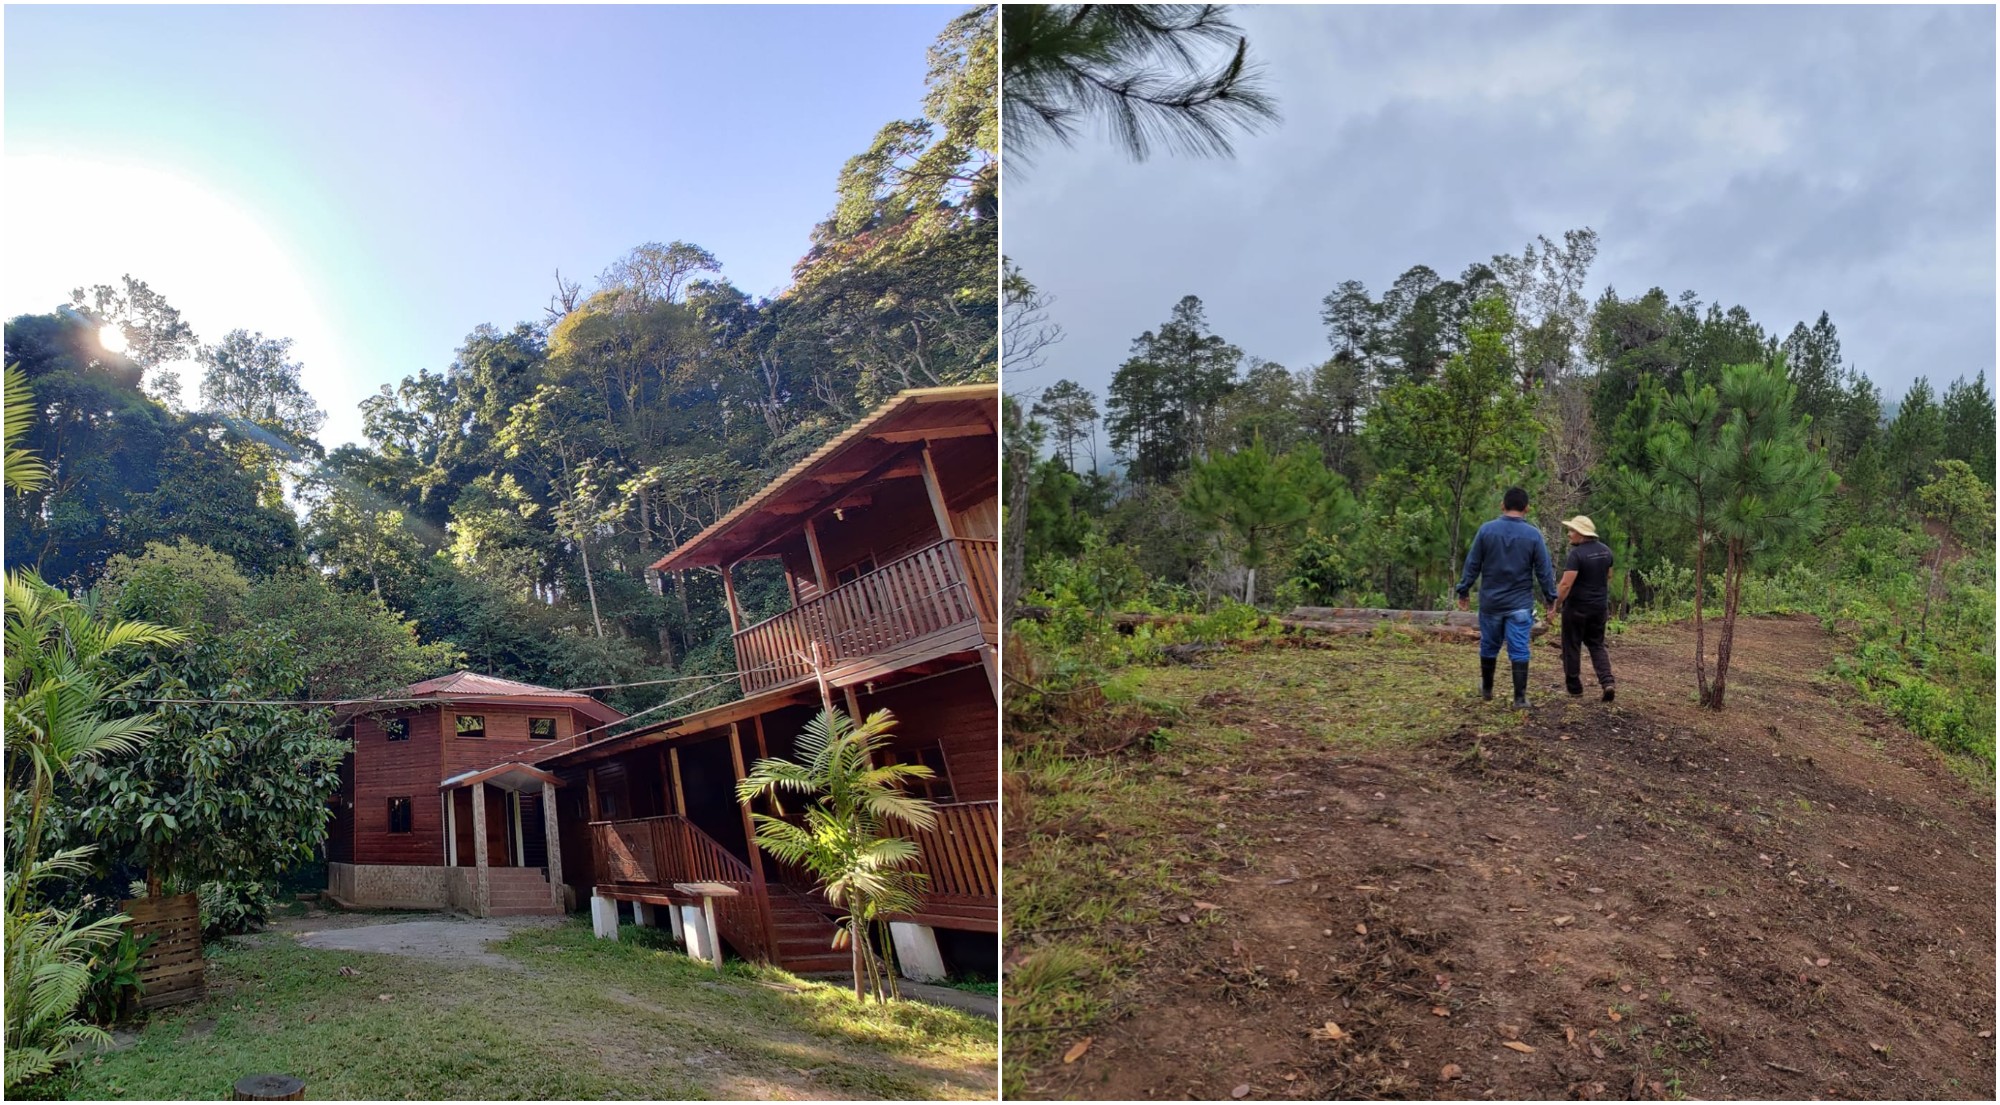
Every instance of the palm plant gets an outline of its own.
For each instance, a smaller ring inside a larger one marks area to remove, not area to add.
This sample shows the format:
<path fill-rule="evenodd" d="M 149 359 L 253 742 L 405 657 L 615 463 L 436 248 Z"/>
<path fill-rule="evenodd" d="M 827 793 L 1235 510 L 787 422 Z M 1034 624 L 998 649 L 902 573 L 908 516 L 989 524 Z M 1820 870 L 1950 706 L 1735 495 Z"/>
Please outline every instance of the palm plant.
<path fill-rule="evenodd" d="M 35 422 L 35 409 L 32 394 L 24 374 L 17 364 L 6 368 L 4 374 L 4 440 L 5 444 L 4 479 L 6 489 L 20 494 L 36 490 L 47 482 L 50 474 L 46 464 L 31 451 L 18 445 Z"/>
<path fill-rule="evenodd" d="M 46 906 L 30 910 L 9 910 L 6 917 L 6 1013 L 5 1086 L 10 1090 L 49 1072 L 62 1062 L 71 1048 L 81 1043 L 109 1041 L 107 1033 L 75 1016 L 92 980 L 91 959 L 99 950 L 118 940 L 127 917 L 121 914 L 84 922 L 80 910 L 64 910 Z M 10 869 L 6 889 L 10 898 L 25 894 L 29 884 L 58 876 L 79 876 L 86 872 L 85 849 L 69 849 L 48 857 L 33 869 Z"/>
<path fill-rule="evenodd" d="M 5 578 L 5 803 L 11 859 L 6 880 L 6 1085 L 10 1088 L 55 1067 L 74 1043 L 103 1036 L 75 1016 L 91 981 L 91 956 L 119 937 L 124 914 L 86 922 L 81 911 L 31 903 L 31 888 L 46 880 L 84 874 L 90 848 L 68 848 L 44 859 L 38 856 L 44 822 L 57 780 L 89 762 L 136 748 L 157 729 L 152 715 L 107 717 L 106 702 L 130 681 L 108 679 L 110 654 L 129 647 L 179 642 L 184 634 L 147 623 L 102 618 L 94 604 L 75 601 L 28 572 L 15 572 Z"/>
<path fill-rule="evenodd" d="M 853 956 L 856 997 L 864 996 L 864 980 L 879 1001 L 887 998 L 894 986 L 886 938 L 880 953 L 869 947 L 868 935 L 876 920 L 915 909 L 926 876 L 911 869 L 920 856 L 915 843 L 894 833 L 900 826 L 924 831 L 935 825 L 934 803 L 904 792 L 904 783 L 932 777 L 930 768 L 912 764 L 874 765 L 875 754 L 886 747 L 896 720 L 888 710 L 878 710 L 857 726 L 847 714 L 828 707 L 815 716 L 799 737 L 797 760 L 758 759 L 737 786 L 739 802 L 769 795 L 774 813 L 753 813 L 756 845 L 779 860 L 811 871 L 827 901 L 846 912 L 843 934 Z M 785 819 L 780 794 L 816 796 L 796 824 Z"/>

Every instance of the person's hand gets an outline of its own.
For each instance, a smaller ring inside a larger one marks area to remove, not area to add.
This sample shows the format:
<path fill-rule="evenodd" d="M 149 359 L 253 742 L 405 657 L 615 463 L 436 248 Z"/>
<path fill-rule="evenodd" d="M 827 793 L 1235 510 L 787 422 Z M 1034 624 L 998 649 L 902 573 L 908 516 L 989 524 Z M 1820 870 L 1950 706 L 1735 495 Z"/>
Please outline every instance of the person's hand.
<path fill-rule="evenodd" d="M 1469 611 L 1469 596 L 1460 595 L 1457 600 L 1457 606 L 1460 611 Z"/>

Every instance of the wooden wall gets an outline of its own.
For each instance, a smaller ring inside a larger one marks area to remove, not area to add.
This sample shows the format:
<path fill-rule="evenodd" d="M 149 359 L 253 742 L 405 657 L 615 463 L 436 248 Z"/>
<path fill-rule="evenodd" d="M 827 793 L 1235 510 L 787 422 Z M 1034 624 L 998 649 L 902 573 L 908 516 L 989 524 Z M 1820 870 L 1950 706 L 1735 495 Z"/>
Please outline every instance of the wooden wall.
<path fill-rule="evenodd" d="M 975 667 L 925 680 L 906 688 L 884 687 L 875 694 L 859 694 L 859 704 L 864 715 L 886 707 L 897 717 L 895 748 L 902 762 L 915 762 L 915 751 L 925 745 L 940 745 L 950 774 L 955 801 L 964 802 L 998 800 L 999 780 L 997 711 L 984 669 Z"/>
<path fill-rule="evenodd" d="M 398 715 L 411 723 L 408 740 L 389 741 L 376 718 L 356 718 L 350 781 L 344 784 L 342 807 L 351 799 L 350 829 L 341 828 L 341 810 L 336 812 L 334 831 L 348 833 L 352 842 L 347 858 L 333 856 L 337 844 L 329 843 L 329 856 L 341 862 L 393 865 L 436 865 L 444 863 L 444 816 L 438 788 L 444 778 L 509 760 L 530 758 L 554 742 L 528 738 L 529 717 L 555 717 L 557 740 L 595 724 L 564 706 L 459 703 L 422 708 Z M 496 788 L 490 788 L 490 862 L 504 863 L 506 855 Z M 388 798 L 410 797 L 412 832 L 389 833 Z M 470 799 L 461 797 L 457 825 L 463 862 L 472 863 Z M 455 713 L 476 714 L 486 718 L 485 738 L 458 737 L 455 732 Z M 537 795 L 523 808 L 524 819 L 540 816 Z"/>

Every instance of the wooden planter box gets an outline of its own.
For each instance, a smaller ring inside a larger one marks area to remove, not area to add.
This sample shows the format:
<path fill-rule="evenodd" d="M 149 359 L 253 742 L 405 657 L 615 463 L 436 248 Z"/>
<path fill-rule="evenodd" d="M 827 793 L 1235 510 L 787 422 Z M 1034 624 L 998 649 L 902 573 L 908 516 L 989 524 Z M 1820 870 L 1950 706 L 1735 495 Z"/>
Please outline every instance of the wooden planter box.
<path fill-rule="evenodd" d="M 153 938 L 140 956 L 138 976 L 141 987 L 138 1008 L 143 1011 L 200 1000 L 206 995 L 201 922 L 196 894 L 190 893 L 171 897 L 124 900 L 121 910 L 131 918 L 129 926 L 135 939 Z"/>

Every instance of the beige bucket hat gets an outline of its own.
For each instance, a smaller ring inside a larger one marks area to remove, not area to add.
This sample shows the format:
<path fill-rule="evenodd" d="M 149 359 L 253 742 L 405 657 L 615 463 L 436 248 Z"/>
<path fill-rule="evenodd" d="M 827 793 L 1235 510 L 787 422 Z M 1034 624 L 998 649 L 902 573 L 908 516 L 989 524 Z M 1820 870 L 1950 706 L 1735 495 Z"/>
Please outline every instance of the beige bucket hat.
<path fill-rule="evenodd" d="M 1587 516 L 1579 515 L 1561 523 L 1562 525 L 1587 537 L 1598 537 L 1593 521 Z"/>

